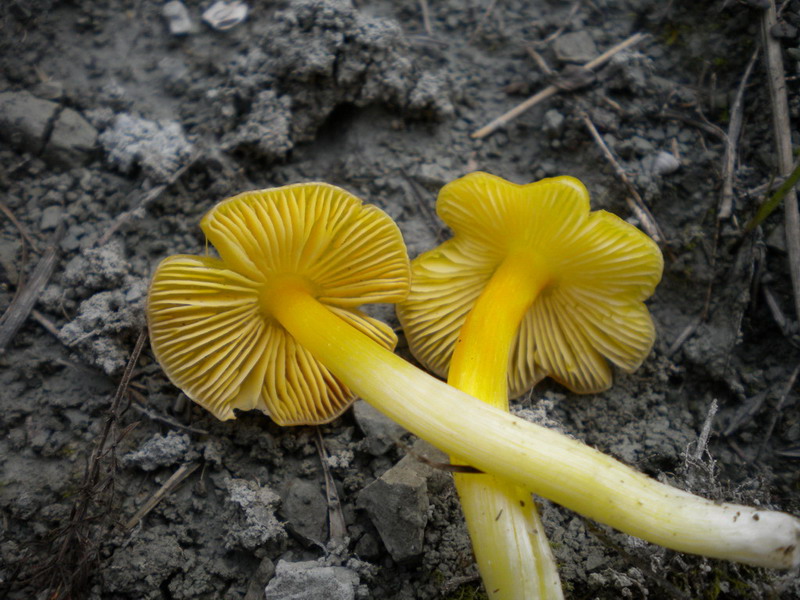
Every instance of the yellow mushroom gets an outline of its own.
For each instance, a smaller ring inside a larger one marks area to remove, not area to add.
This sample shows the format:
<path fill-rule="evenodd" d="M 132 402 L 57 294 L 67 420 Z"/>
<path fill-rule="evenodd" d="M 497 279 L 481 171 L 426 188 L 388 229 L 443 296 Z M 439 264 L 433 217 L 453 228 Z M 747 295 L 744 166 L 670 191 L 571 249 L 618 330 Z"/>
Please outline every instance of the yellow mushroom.
<path fill-rule="evenodd" d="M 671 548 L 764 566 L 789 567 L 800 563 L 800 522 L 786 514 L 712 502 L 657 482 L 572 439 L 510 415 L 428 375 L 392 353 L 389 329 L 356 310 L 364 302 L 401 300 L 407 293 L 408 263 L 398 230 L 386 215 L 344 191 L 325 184 L 305 184 L 239 195 L 218 205 L 204 217 L 201 227 L 221 258 L 177 256 L 163 260 L 154 274 L 148 299 L 147 313 L 154 352 L 170 379 L 196 401 L 223 419 L 234 417 L 233 408 L 262 408 L 284 422 L 320 422 L 339 414 L 355 393 L 410 431 L 481 470 L 513 482 L 597 520 Z"/>
<path fill-rule="evenodd" d="M 588 192 L 578 180 L 563 176 L 522 186 L 479 171 L 450 183 L 440 191 L 436 209 L 455 237 L 412 261 L 412 292 L 396 308 L 412 352 L 423 363 L 458 388 L 498 408 L 508 410 L 508 398 L 521 395 L 547 374 L 578 392 L 593 392 L 609 387 L 611 379 L 605 356 L 627 371 L 635 369 L 651 349 L 655 330 L 642 300 L 651 295 L 662 274 L 663 260 L 656 244 L 636 228 L 604 211 L 590 213 Z M 454 475 L 478 564 L 489 597 L 498 599 L 563 598 L 555 565 L 535 508 L 527 491 L 491 476 Z"/>

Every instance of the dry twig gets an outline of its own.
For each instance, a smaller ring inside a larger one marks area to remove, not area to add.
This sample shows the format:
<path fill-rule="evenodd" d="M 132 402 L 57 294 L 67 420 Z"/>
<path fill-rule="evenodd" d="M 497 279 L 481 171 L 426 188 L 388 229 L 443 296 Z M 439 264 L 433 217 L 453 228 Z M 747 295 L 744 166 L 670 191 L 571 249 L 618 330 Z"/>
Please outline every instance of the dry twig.
<path fill-rule="evenodd" d="M 470 135 L 475 139 L 481 139 L 489 135 L 537 104 L 563 90 L 560 86 L 553 84 L 545 88 L 536 94 Z M 618 53 L 642 41 L 646 36 L 645 34 L 637 33 L 594 59 L 584 64 L 581 68 L 591 71 L 603 65 Z"/>
<path fill-rule="evenodd" d="M 129 392 L 133 397 L 137 399 L 137 403 L 132 403 L 131 406 L 136 411 L 154 421 L 163 423 L 173 428 L 182 430 L 201 435 L 207 435 L 210 433 L 205 430 L 186 425 L 168 416 L 159 413 L 152 409 L 148 409 L 145 405 L 146 400 L 142 394 L 134 389 L 130 389 Z"/>
<path fill-rule="evenodd" d="M 431 23 L 430 19 L 430 15 L 429 6 L 427 0 L 419 0 L 420 7 L 423 19 L 424 28 L 427 35 L 432 36 L 433 35 Z"/>
<path fill-rule="evenodd" d="M 499 0 L 490 0 L 490 1 L 482 16 L 470 38 L 470 42 L 473 42 L 480 34 L 482 30 L 484 25 L 493 11 L 498 1 Z"/>
<path fill-rule="evenodd" d="M 526 46 L 526 50 L 542 72 L 544 74 L 548 76 L 552 76 L 555 72 L 553 70 L 541 55 L 534 47 L 529 45 L 530 46 Z"/>
<path fill-rule="evenodd" d="M 789 322 L 786 318 L 782 310 L 778 301 L 775 297 L 768 285 L 762 285 L 762 291 L 768 308 L 775 322 L 785 336 L 789 337 L 791 334 L 789 326 Z"/>
<path fill-rule="evenodd" d="M 617 160 L 602 138 L 591 119 L 586 112 L 581 112 L 580 116 L 595 142 L 614 169 L 618 177 L 626 187 L 631 198 L 627 199 L 629 207 L 633 210 L 645 230 L 655 241 L 666 245 L 666 238 L 638 192 Z"/>
<path fill-rule="evenodd" d="M 576 0 L 572 5 L 566 17 L 561 22 L 557 29 L 542 40 L 536 43 L 536 47 L 543 47 L 549 44 L 559 37 L 561 36 L 567 25 L 568 25 L 572 22 L 573 18 L 579 9 L 582 3 L 582 0 Z"/>
<path fill-rule="evenodd" d="M 761 37 L 764 48 L 765 66 L 767 73 L 768 86 L 773 113 L 773 122 L 779 171 L 780 176 L 789 176 L 793 167 L 793 160 L 791 144 L 791 128 L 781 47 L 780 43 L 772 37 L 771 30 L 777 23 L 777 18 L 774 0 L 769 0 L 769 7 L 762 12 L 761 27 Z M 790 189 L 784 200 L 784 225 L 791 280 L 794 294 L 796 316 L 800 319 L 800 215 L 795 189 Z"/>
<path fill-rule="evenodd" d="M 745 424 L 750 422 L 760 410 L 767 396 L 766 391 L 762 391 L 746 401 L 744 405 L 737 410 L 726 428 L 723 432 L 723 436 L 727 437 L 733 434 L 737 431 Z"/>
<path fill-rule="evenodd" d="M 0 201 L 0 210 L 17 229 L 22 237 L 35 252 L 38 252 L 37 244 L 23 224 L 18 221 L 12 211 L 4 203 Z"/>
<path fill-rule="evenodd" d="M 58 255 L 59 243 L 64 231 L 63 222 L 57 229 L 53 237 L 53 241 L 35 267 L 23 291 L 19 293 L 0 320 L 0 353 L 4 352 L 6 347 L 11 341 L 30 314 L 42 290 L 49 280 L 58 261 Z"/>
<path fill-rule="evenodd" d="M 697 445 L 694 452 L 693 457 L 695 461 L 700 462 L 703 456 L 706 451 L 714 419 L 718 410 L 718 403 L 716 399 L 712 399 L 709 409 L 700 434 L 698 438 Z"/>
<path fill-rule="evenodd" d="M 670 357 L 681 348 L 684 343 L 691 337 L 704 320 L 702 316 L 697 318 L 687 325 L 675 339 L 666 352 L 666 356 Z"/>
<path fill-rule="evenodd" d="M 202 152 L 196 152 L 188 161 L 174 172 L 164 184 L 157 185 L 141 196 L 141 198 L 135 203 L 135 207 L 127 211 L 120 213 L 114 220 L 111 225 L 96 243 L 96 247 L 105 245 L 120 227 L 136 216 L 140 215 L 143 210 L 151 203 L 160 197 L 162 193 L 172 185 L 202 156 Z"/>
<path fill-rule="evenodd" d="M 49 333 L 58 340 L 61 341 L 61 338 L 59 336 L 59 330 L 57 326 L 49 319 L 37 310 L 33 309 L 30 314 L 31 318 L 35 320 Z"/>
<path fill-rule="evenodd" d="M 147 337 L 146 332 L 141 331 L 106 415 L 102 430 L 90 455 L 81 485 L 67 523 L 56 531 L 50 555 L 51 559 L 39 569 L 36 575 L 49 589 L 49 600 L 58 600 L 82 597 L 85 591 L 85 586 L 99 557 L 97 543 L 90 535 L 90 524 L 106 515 L 113 501 L 114 477 L 116 468 L 115 447 L 136 424 L 135 422 L 123 431 L 118 431 L 118 423 L 127 389 Z M 97 506 L 104 507 L 98 512 L 92 509 Z"/>
<path fill-rule="evenodd" d="M 716 125 L 708 121 L 702 116 L 698 119 L 682 113 L 678 111 L 670 109 L 664 109 L 653 117 L 669 120 L 676 120 L 687 124 L 715 137 L 724 143 L 727 136 L 726 132 Z"/>
<path fill-rule="evenodd" d="M 744 107 L 744 92 L 756 61 L 759 53 L 758 48 L 750 58 L 739 86 L 730 113 L 730 120 L 725 145 L 722 174 L 723 183 L 722 187 L 720 205 L 718 213 L 718 221 L 730 218 L 732 213 L 733 199 L 733 180 L 738 144 L 742 127 Z"/>
<path fill-rule="evenodd" d="M 198 463 L 182 464 L 173 474 L 140 508 L 123 526 L 123 530 L 127 531 L 134 528 L 144 517 L 156 507 L 161 500 L 173 491 L 201 465 Z"/>
<path fill-rule="evenodd" d="M 315 427 L 315 441 L 322 465 L 325 482 L 329 521 L 329 538 L 332 543 L 337 546 L 343 543 L 346 537 L 347 533 L 346 523 L 344 519 L 342 508 L 337 489 L 328 465 L 328 456 L 319 427 Z"/>
<path fill-rule="evenodd" d="M 756 461 L 763 452 L 773 433 L 779 419 L 781 415 L 787 399 L 796 382 L 800 372 L 800 364 L 798 364 L 793 371 L 789 378 L 779 401 L 773 412 L 769 425 L 756 455 Z"/>

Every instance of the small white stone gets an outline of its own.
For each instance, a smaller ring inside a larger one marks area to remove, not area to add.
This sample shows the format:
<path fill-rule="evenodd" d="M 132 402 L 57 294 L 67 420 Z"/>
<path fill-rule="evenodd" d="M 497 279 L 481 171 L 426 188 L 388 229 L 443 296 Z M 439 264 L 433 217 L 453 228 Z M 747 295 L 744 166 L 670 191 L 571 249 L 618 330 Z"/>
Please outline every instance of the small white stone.
<path fill-rule="evenodd" d="M 236 1 L 232 2 L 228 2 L 221 0 L 211 5 L 202 15 L 202 19 L 213 28 L 220 31 L 224 31 L 230 29 L 244 21 L 248 15 L 249 9 L 245 3 Z"/>
<path fill-rule="evenodd" d="M 661 176 L 670 174 L 676 171 L 680 166 L 679 160 L 672 154 L 665 151 L 661 151 L 656 156 L 654 160 L 652 169 L 654 174 Z"/>
<path fill-rule="evenodd" d="M 194 28 L 187 7 L 179 0 L 172 0 L 164 5 L 161 12 L 168 23 L 170 33 L 174 35 L 186 35 L 194 32 Z"/>

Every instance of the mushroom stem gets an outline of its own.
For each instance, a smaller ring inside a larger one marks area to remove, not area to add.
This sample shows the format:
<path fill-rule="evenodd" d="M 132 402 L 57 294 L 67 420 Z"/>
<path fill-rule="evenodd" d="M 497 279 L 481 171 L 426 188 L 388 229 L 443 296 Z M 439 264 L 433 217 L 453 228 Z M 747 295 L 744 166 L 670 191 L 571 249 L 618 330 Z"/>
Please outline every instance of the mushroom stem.
<path fill-rule="evenodd" d="M 499 408 L 508 410 L 507 378 L 510 352 L 522 319 L 551 277 L 544 260 L 536 254 L 522 251 L 508 255 L 497 268 L 467 317 L 459 333 L 450 365 L 447 383 Z"/>
<path fill-rule="evenodd" d="M 530 492 L 514 484 L 491 475 L 453 474 L 479 569 L 489 598 L 500 600 L 556 600 L 564 598 L 559 575 L 545 531 Z M 449 384 L 497 408 L 508 411 L 508 384 L 509 356 L 520 322 L 551 277 L 541 257 L 529 252 L 516 252 L 506 257 L 498 267 L 481 293 L 461 328 L 451 361 L 448 377 Z M 464 462 L 462 457 L 452 457 L 453 462 Z"/>
<path fill-rule="evenodd" d="M 281 299 L 272 303 L 271 314 L 301 344 L 357 394 L 405 428 L 452 455 L 459 456 L 478 469 L 507 480 L 595 520 L 654 543 L 680 551 L 773 568 L 800 567 L 800 520 L 787 514 L 732 504 L 717 503 L 662 484 L 571 438 L 513 416 L 424 373 L 355 329 L 322 305 L 302 287 L 288 285 L 278 293 Z"/>

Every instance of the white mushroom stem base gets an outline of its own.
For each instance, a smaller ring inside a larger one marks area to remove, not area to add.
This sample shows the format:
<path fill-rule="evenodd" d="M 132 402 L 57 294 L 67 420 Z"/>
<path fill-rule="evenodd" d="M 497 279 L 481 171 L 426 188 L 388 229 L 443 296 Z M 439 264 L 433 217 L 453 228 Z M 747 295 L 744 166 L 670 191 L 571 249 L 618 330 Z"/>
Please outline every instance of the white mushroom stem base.
<path fill-rule="evenodd" d="M 800 521 L 788 514 L 710 501 L 660 483 L 571 438 L 520 419 L 491 406 L 424 373 L 354 329 L 313 298 L 304 288 L 287 285 L 271 308 L 273 315 L 291 335 L 357 394 L 405 428 L 451 455 L 459 456 L 478 469 L 506 479 L 592 519 L 635 536 L 675 550 L 772 568 L 800 567 Z"/>

